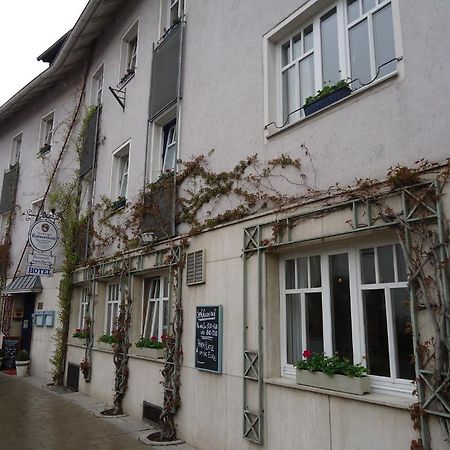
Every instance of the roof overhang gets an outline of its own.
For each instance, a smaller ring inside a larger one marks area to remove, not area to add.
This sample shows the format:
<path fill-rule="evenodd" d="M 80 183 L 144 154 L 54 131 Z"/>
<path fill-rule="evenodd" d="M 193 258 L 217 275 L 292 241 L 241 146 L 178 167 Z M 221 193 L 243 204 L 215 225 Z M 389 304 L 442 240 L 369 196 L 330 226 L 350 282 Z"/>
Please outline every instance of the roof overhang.
<path fill-rule="evenodd" d="M 21 276 L 13 279 L 2 292 L 3 295 L 8 295 L 28 293 L 38 293 L 43 291 L 41 280 L 39 276 L 35 275 L 28 275 L 24 276 Z"/>
<path fill-rule="evenodd" d="M 58 82 L 64 79 L 68 73 L 83 66 L 95 39 L 100 36 L 115 18 L 120 6 L 124 4 L 125 0 L 90 0 L 71 31 L 50 47 L 41 57 L 48 51 L 53 50 L 57 52 L 50 66 L 30 82 L 0 107 L 0 123 L 22 110 L 36 99 L 41 96 Z M 61 40 L 65 39 L 62 45 Z"/>

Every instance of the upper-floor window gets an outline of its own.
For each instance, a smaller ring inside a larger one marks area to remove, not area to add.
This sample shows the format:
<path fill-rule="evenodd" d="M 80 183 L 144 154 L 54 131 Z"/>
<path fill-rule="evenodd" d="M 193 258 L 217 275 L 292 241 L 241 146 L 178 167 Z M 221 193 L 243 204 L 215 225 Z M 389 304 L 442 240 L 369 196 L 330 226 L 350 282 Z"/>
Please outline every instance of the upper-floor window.
<path fill-rule="evenodd" d="M 169 28 L 180 21 L 184 14 L 184 0 L 169 0 L 170 5 L 169 6 L 169 23 L 168 21 Z"/>
<path fill-rule="evenodd" d="M 102 104 L 103 96 L 104 73 L 104 67 L 102 64 L 101 67 L 97 70 L 93 76 L 92 81 L 91 100 L 91 104 L 98 106 Z"/>
<path fill-rule="evenodd" d="M 138 38 L 138 23 L 137 20 L 127 32 L 122 39 L 121 57 L 120 70 L 120 79 L 119 84 L 123 84 L 133 77 L 137 66 Z"/>
<path fill-rule="evenodd" d="M 167 171 L 171 171 L 175 169 L 177 146 L 177 139 L 176 120 L 174 120 L 163 126 L 163 140 L 162 163 L 161 170 L 163 173 Z"/>
<path fill-rule="evenodd" d="M 17 134 L 12 140 L 11 146 L 10 161 L 10 165 L 13 165 L 19 162 L 22 146 L 22 133 Z"/>
<path fill-rule="evenodd" d="M 282 261 L 282 286 L 281 307 L 284 325 L 282 332 L 283 352 L 283 371 L 289 373 L 294 363 L 301 358 L 305 349 L 330 355 L 337 353 L 357 363 L 364 362 L 367 366 L 374 384 L 404 391 L 411 391 L 411 381 L 414 377 L 413 352 L 406 267 L 400 244 L 378 245 L 359 248 L 347 248 L 341 251 L 302 254 L 295 257 L 288 257 Z"/>
<path fill-rule="evenodd" d="M 39 149 L 38 153 L 42 155 L 50 151 L 53 142 L 54 126 L 54 112 L 50 113 L 41 120 L 41 127 L 40 134 Z"/>
<path fill-rule="evenodd" d="M 129 165 L 129 155 L 130 145 L 131 144 L 127 143 L 114 153 L 113 158 L 112 176 L 111 185 L 111 198 L 117 198 L 126 199 L 128 194 Z"/>
<path fill-rule="evenodd" d="M 321 13 L 311 16 L 307 9 L 268 35 L 268 85 L 270 90 L 277 90 L 278 94 L 267 93 L 272 120 L 284 123 L 290 123 L 304 116 L 302 108 L 307 98 L 327 85 L 333 85 L 342 80 L 348 81 L 350 88 L 354 90 L 396 71 L 394 29 L 392 11 L 392 0 L 340 0 L 331 3 Z"/>

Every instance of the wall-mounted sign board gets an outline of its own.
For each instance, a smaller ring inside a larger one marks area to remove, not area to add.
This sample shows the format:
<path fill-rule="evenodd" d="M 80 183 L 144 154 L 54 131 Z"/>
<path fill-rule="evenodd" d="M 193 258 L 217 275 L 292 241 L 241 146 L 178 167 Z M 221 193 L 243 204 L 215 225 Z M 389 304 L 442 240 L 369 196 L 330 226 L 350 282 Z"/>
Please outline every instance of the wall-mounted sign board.
<path fill-rule="evenodd" d="M 196 311 L 196 324 L 195 347 L 195 367 L 199 369 L 217 373 L 222 373 L 222 345 L 223 323 L 223 310 L 222 305 L 208 306 L 197 306 Z"/>
<path fill-rule="evenodd" d="M 20 346 L 20 337 L 7 336 L 3 338 L 2 348 L 4 352 L 3 363 L 2 367 L 5 369 L 11 368 L 15 368 L 15 356 L 19 350 Z"/>

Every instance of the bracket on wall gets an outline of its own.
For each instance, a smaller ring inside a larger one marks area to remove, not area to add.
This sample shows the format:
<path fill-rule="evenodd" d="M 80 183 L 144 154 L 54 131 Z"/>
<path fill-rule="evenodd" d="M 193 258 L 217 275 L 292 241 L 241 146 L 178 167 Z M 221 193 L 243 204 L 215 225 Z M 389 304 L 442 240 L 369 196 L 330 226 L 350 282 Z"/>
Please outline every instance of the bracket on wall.
<path fill-rule="evenodd" d="M 118 103 L 119 103 L 123 110 L 125 109 L 125 103 L 126 95 L 126 91 L 121 89 L 117 89 L 110 87 L 108 87 L 108 88 Z"/>

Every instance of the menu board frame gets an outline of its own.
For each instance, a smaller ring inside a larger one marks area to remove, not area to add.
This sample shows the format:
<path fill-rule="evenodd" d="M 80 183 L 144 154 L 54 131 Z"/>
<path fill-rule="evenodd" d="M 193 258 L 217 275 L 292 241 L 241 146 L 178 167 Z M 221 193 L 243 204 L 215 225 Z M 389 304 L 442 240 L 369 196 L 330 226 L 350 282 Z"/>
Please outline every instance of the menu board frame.
<path fill-rule="evenodd" d="M 223 331 L 223 305 L 201 305 L 196 306 L 195 327 L 195 367 L 199 370 L 218 374 L 222 374 Z M 213 347 L 212 354 L 216 355 L 216 361 L 212 361 L 212 359 L 207 356 L 203 355 L 199 352 L 199 342 L 203 342 L 207 339 L 211 339 Z M 204 310 L 215 311 L 214 319 L 209 320 L 199 316 L 206 311 Z M 208 329 L 215 330 L 215 324 L 217 327 L 217 336 L 212 336 L 205 339 L 205 334 Z M 201 328 L 199 323 L 204 323 L 207 322 L 213 322 L 213 326 L 210 328 Z"/>

